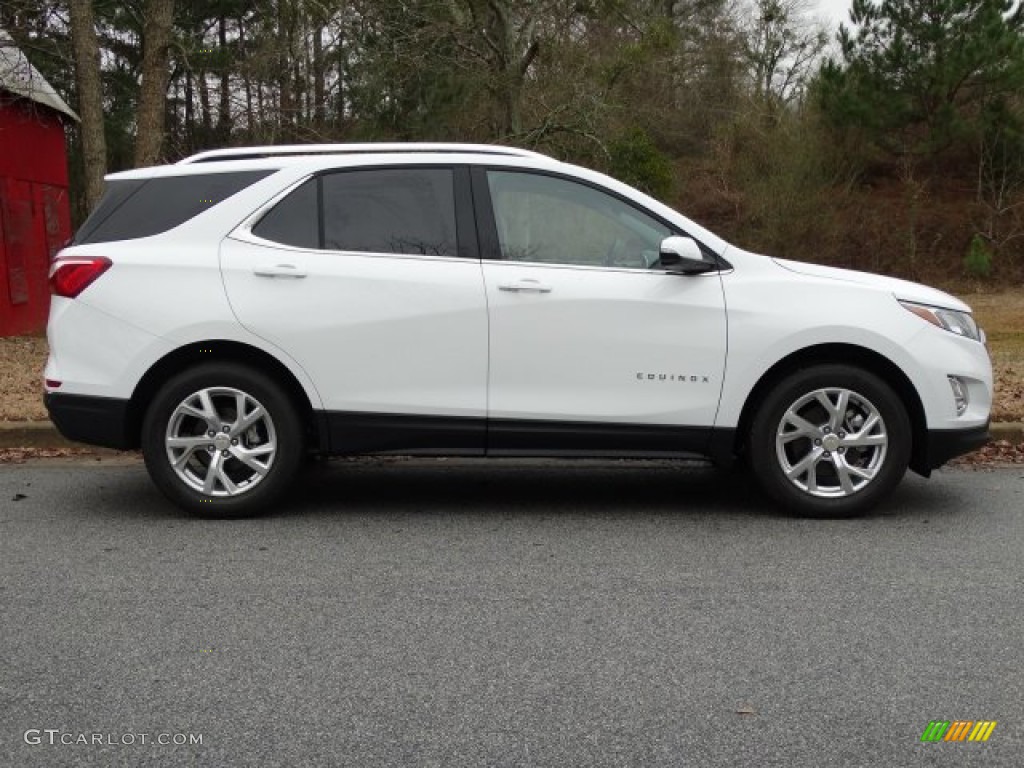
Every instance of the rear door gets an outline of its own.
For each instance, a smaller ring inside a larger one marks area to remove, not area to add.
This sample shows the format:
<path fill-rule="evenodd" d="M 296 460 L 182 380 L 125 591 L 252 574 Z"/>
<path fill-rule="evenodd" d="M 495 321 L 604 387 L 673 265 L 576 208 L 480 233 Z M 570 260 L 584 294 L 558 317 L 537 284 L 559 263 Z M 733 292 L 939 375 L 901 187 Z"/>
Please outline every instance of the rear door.
<path fill-rule="evenodd" d="M 484 289 L 468 195 L 468 171 L 446 165 L 350 169 L 320 174 L 302 182 L 249 228 L 244 225 L 222 245 L 221 266 L 230 302 L 241 324 L 294 358 L 313 379 L 328 412 L 332 449 L 341 452 L 425 450 L 472 454 L 483 452 L 486 414 L 487 319 Z"/>

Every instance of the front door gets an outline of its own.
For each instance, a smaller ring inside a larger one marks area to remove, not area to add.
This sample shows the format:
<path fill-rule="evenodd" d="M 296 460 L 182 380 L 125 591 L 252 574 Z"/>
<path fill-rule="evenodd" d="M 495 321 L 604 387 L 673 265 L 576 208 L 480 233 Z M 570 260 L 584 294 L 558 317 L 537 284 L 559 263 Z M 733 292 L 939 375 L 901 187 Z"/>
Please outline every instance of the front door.
<path fill-rule="evenodd" d="M 483 261 L 490 321 L 489 420 L 488 450 L 495 453 L 544 453 L 546 449 L 586 454 L 670 453 L 703 448 L 715 419 L 722 384 L 726 351 L 726 317 L 721 280 L 717 273 L 689 276 L 670 274 L 659 267 L 659 245 L 664 238 L 680 232 L 616 195 L 579 181 L 541 173 L 491 169 L 474 177 L 476 185 L 486 184 L 486 195 L 477 195 L 483 227 L 492 227 L 498 252 Z M 486 214 L 488 195 L 493 209 L 493 225 Z"/>

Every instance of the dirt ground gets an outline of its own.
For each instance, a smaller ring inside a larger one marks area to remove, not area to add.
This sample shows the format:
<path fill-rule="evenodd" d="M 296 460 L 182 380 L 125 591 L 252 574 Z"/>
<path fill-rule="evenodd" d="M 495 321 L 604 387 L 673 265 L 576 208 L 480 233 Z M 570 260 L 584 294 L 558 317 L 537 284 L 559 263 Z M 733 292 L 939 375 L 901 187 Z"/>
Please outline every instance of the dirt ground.
<path fill-rule="evenodd" d="M 996 386 L 993 422 L 1024 422 L 1024 291 L 1009 292 L 965 295 L 964 299 L 974 308 L 979 323 L 986 332 L 995 370 Z M 47 353 L 46 339 L 42 337 L 0 338 L 0 420 L 45 420 L 47 415 L 42 403 L 42 372 Z"/>
<path fill-rule="evenodd" d="M 48 419 L 42 400 L 42 373 L 47 354 L 46 340 L 42 337 L 10 337 L 0 339 L 0 421 L 7 420 L 17 421 L 24 420 L 38 421 Z"/>

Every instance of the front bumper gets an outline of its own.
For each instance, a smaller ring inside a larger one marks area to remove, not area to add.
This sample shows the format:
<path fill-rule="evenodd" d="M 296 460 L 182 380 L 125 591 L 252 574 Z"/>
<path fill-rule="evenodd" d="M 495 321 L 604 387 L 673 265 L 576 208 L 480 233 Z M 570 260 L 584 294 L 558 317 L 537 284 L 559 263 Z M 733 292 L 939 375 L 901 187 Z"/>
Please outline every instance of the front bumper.
<path fill-rule="evenodd" d="M 138 448 L 129 419 L 129 401 L 125 399 L 98 397 L 47 392 L 43 398 L 51 420 L 63 436 L 72 441 L 122 450 Z"/>
<path fill-rule="evenodd" d="M 925 444 L 912 463 L 912 469 L 926 476 L 933 470 L 941 466 L 953 458 L 981 448 L 990 441 L 989 426 L 987 422 L 983 426 L 966 429 L 932 430 L 927 431 Z"/>

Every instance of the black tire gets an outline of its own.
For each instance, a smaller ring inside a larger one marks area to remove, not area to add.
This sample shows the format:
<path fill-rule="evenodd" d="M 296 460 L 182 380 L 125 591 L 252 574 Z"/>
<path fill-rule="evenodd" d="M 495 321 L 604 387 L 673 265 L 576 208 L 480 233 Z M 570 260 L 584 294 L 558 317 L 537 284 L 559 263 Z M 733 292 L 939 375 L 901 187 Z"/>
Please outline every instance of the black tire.
<path fill-rule="evenodd" d="M 303 428 L 294 403 L 274 380 L 255 369 L 235 363 L 208 363 L 185 370 L 168 381 L 151 401 L 144 417 L 141 439 L 143 456 L 152 480 L 171 501 L 192 514 L 209 518 L 233 518 L 250 516 L 269 510 L 291 486 L 304 455 Z M 169 448 L 168 435 L 190 442 L 211 440 L 207 446 Z M 187 400 L 194 411 L 199 407 L 217 417 L 212 421 L 194 414 L 185 406 Z M 242 394 L 243 419 L 237 419 L 238 393 Z M 171 451 L 182 461 L 180 472 L 173 467 Z M 213 410 L 209 411 L 200 395 L 205 390 Z M 210 438 L 208 429 L 215 420 L 221 429 L 214 428 L 215 436 Z M 246 427 L 245 418 L 257 419 L 251 426 Z M 211 483 L 210 490 L 197 485 Z"/>
<path fill-rule="evenodd" d="M 863 369 L 841 364 L 824 364 L 793 372 L 774 386 L 756 412 L 747 439 L 751 467 L 762 489 L 787 512 L 809 517 L 830 518 L 852 517 L 868 512 L 893 490 L 906 472 L 912 448 L 911 424 L 905 406 L 892 388 L 879 377 Z M 847 406 L 840 415 L 841 391 L 850 393 Z M 872 412 L 878 415 L 881 424 L 868 431 L 863 428 L 872 422 Z M 827 391 L 824 397 L 834 408 L 829 411 L 817 393 Z M 872 441 L 881 443 L 884 434 L 885 445 L 867 445 Z"/>

